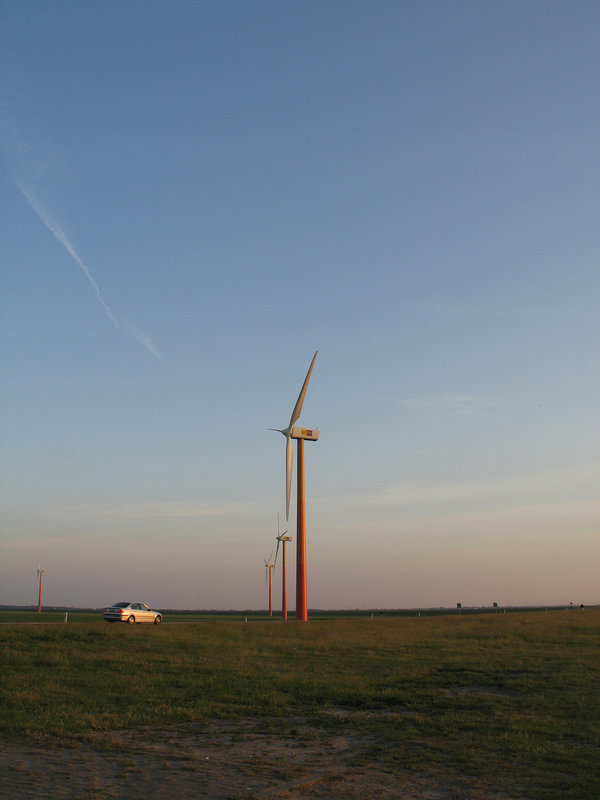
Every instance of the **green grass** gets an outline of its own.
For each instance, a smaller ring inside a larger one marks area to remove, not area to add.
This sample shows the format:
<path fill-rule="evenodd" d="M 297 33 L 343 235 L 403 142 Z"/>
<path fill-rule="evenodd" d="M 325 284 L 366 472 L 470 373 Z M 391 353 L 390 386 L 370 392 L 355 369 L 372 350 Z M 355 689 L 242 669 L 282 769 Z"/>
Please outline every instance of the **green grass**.
<path fill-rule="evenodd" d="M 386 619 L 401 617 L 461 616 L 481 615 L 502 613 L 503 609 L 485 607 L 483 608 L 466 608 L 459 611 L 451 608 L 417 609 L 353 610 L 338 610 L 334 611 L 310 609 L 309 614 L 311 620 L 334 620 L 367 618 Z M 68 615 L 68 622 L 97 622 L 102 620 L 102 609 L 43 608 L 40 614 L 34 608 L 0 608 L 0 623 L 12 622 L 31 623 L 64 623 L 65 611 Z M 266 611 L 199 611 L 159 609 L 163 611 L 164 621 L 168 623 L 221 622 L 252 622 L 256 621 L 281 622 L 280 612 L 276 610 L 270 618 Z M 507 608 L 508 613 L 521 612 L 537 612 L 544 609 L 532 607 Z M 563 606 L 546 608 L 546 611 L 564 610 Z M 293 610 L 289 615 L 292 622 L 294 616 Z"/>
<path fill-rule="evenodd" d="M 268 718 L 269 725 L 283 724 L 288 717 L 307 718 L 332 733 L 350 729 L 363 733 L 370 744 L 364 758 L 377 759 L 383 769 L 441 772 L 450 768 L 510 792 L 525 785 L 527 798 L 583 800 L 600 797 L 600 770 L 598 763 L 600 704 L 600 609 L 528 613 L 321 620 L 308 622 L 240 624 L 221 622 L 138 626 L 96 624 L 0 625 L 3 678 L 0 690 L 0 731 L 5 738 L 27 736 L 52 740 L 84 736 L 86 732 L 249 717 Z"/>
<path fill-rule="evenodd" d="M 82 623 L 99 622 L 103 621 L 103 609 L 95 610 L 65 609 L 42 609 L 41 614 L 34 610 L 12 609 L 0 609 L 0 623 L 32 623 L 41 624 L 65 622 L 65 613 L 67 613 L 67 624 L 78 622 Z M 253 621 L 261 620 L 266 621 L 270 619 L 265 612 L 201 612 L 179 611 L 166 611 L 164 615 L 164 620 L 169 623 L 220 622 L 242 622 L 246 620 Z M 278 618 L 273 617 L 273 622 Z"/>

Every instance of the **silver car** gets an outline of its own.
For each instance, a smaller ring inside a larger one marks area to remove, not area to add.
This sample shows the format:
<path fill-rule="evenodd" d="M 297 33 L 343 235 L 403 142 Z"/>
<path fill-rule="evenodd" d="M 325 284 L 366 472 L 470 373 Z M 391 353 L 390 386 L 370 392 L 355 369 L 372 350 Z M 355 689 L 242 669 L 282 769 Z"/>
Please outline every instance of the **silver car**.
<path fill-rule="evenodd" d="M 120 602 L 106 608 L 105 607 L 103 616 L 105 621 L 112 622 L 123 622 L 131 624 L 140 623 L 152 623 L 158 626 L 162 621 L 162 613 L 150 608 L 145 604 L 141 603 L 136 603 Z"/>

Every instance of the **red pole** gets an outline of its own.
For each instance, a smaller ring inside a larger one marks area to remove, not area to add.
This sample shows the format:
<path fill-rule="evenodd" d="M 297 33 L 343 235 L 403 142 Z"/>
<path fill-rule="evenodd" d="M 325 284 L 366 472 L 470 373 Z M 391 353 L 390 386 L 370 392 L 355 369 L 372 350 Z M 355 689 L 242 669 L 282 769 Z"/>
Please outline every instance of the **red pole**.
<path fill-rule="evenodd" d="M 287 598 L 286 575 L 286 542 L 284 538 L 282 541 L 283 548 L 282 561 L 282 619 L 287 621 Z"/>
<path fill-rule="evenodd" d="M 270 565 L 268 566 L 269 580 L 269 616 L 273 617 L 272 616 L 272 566 Z"/>
<path fill-rule="evenodd" d="M 38 609 L 38 613 L 41 613 L 42 593 L 42 577 L 44 570 L 39 570 L 39 588 Z"/>
<path fill-rule="evenodd" d="M 306 557 L 306 533 L 305 510 L 304 471 L 304 440 L 299 438 L 297 449 L 297 564 L 296 587 L 296 620 L 303 621 L 308 621 L 307 604 L 307 580 Z"/>

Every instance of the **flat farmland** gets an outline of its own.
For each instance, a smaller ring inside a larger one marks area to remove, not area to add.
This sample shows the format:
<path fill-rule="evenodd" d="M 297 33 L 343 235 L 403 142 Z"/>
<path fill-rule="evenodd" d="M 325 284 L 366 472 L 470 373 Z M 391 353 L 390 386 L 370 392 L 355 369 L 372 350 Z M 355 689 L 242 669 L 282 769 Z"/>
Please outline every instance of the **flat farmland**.
<path fill-rule="evenodd" d="M 0 626 L 3 680 L 0 689 L 0 728 L 4 745 L 0 757 L 0 797 L 13 800 L 32 798 L 221 798 L 228 800 L 259 798 L 378 798 L 516 800 L 596 800 L 600 795 L 600 609 L 434 616 L 317 619 L 304 623 L 259 620 L 194 622 L 157 626 L 110 625 L 102 622 L 75 622 L 38 625 L 10 623 Z"/>

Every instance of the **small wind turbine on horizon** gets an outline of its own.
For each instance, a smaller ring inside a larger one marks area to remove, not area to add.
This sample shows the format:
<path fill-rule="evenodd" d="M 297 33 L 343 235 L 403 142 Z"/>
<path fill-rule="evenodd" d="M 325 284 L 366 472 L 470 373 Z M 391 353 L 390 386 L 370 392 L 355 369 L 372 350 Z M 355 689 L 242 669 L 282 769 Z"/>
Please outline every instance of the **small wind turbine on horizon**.
<path fill-rule="evenodd" d="M 291 541 L 291 537 L 287 536 L 288 531 L 287 530 L 280 534 L 279 523 L 279 514 L 278 516 L 278 534 L 276 538 L 277 542 L 277 546 L 274 563 L 276 566 L 280 543 L 283 545 L 282 552 L 282 619 L 287 621 L 287 601 L 286 568 L 286 543 Z"/>
<path fill-rule="evenodd" d="M 272 572 L 275 565 L 271 560 L 273 555 L 272 551 L 268 560 L 264 559 L 265 569 L 266 569 L 265 578 L 266 584 L 268 581 L 268 592 L 269 612 L 269 616 L 273 617 L 272 616 Z"/>
<path fill-rule="evenodd" d="M 38 564 L 37 574 L 39 581 L 38 609 L 38 613 L 41 613 L 42 595 L 42 578 L 43 574 L 46 570 L 41 568 Z"/>
<path fill-rule="evenodd" d="M 300 416 L 311 375 L 318 351 L 316 350 L 291 416 L 287 429 L 271 429 L 280 431 L 286 438 L 286 520 L 289 519 L 289 511 L 293 458 L 292 438 L 297 440 L 297 537 L 296 586 L 296 620 L 307 621 L 308 617 L 307 608 L 306 534 L 305 511 L 304 466 L 304 440 L 315 441 L 319 438 L 319 430 L 294 427 Z"/>

